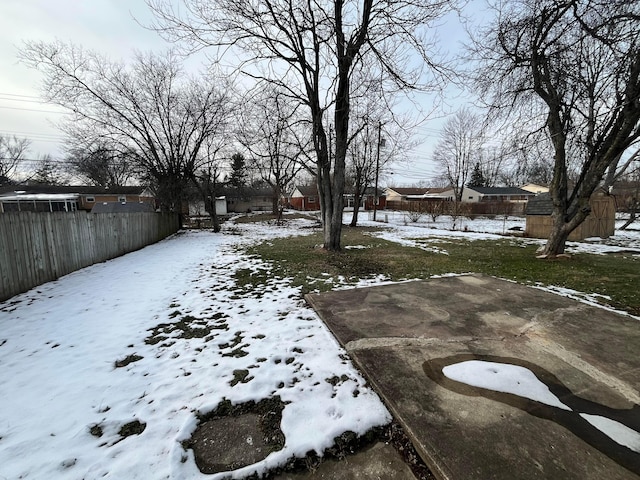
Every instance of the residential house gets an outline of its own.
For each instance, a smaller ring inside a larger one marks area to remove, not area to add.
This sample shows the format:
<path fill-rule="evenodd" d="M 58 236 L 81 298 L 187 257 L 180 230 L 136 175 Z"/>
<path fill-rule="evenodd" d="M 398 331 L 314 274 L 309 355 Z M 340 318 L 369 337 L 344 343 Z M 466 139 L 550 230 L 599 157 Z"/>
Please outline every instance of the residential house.
<path fill-rule="evenodd" d="M 464 187 L 462 193 L 462 202 L 468 203 L 487 202 L 508 203 L 506 202 L 517 203 L 527 203 L 528 199 L 533 197 L 537 194 L 517 187 Z M 452 188 L 448 192 L 453 193 Z"/>
<path fill-rule="evenodd" d="M 317 186 L 313 185 L 314 186 L 296 186 L 289 198 L 289 204 L 294 209 L 304 211 L 315 211 L 320 210 L 320 204 Z"/>
<path fill-rule="evenodd" d="M 91 186 L 26 185 L 25 185 L 13 185 L 0 187 L 0 212 L 19 211 L 45 212 L 62 211 L 74 211 L 78 210 L 91 211 L 97 203 L 144 203 L 149 205 L 151 210 L 155 210 L 156 204 L 154 194 L 145 186 L 125 186 L 110 188 Z"/>
<path fill-rule="evenodd" d="M 312 186 L 296 186 L 289 198 L 289 205 L 294 209 L 304 211 L 316 211 L 320 210 L 320 204 L 318 191 L 316 185 Z M 365 210 L 373 210 L 375 203 L 377 209 L 385 209 L 387 204 L 385 195 L 379 188 L 375 196 L 375 187 L 366 187 L 365 192 L 361 199 L 360 207 Z M 353 210 L 355 199 L 354 187 L 346 187 L 344 194 L 344 204 L 345 210 Z"/>
<path fill-rule="evenodd" d="M 463 187 L 461 203 L 465 204 L 463 210 L 465 214 L 474 215 L 488 215 L 505 214 L 522 215 L 528 199 L 533 197 L 537 194 L 515 187 Z M 441 194 L 444 195 L 454 197 L 454 192 L 451 187 Z"/>
<path fill-rule="evenodd" d="M 376 196 L 375 191 L 375 187 L 366 187 L 363 195 L 360 200 L 360 208 L 367 211 L 374 210 L 374 203 L 378 211 L 386 208 L 386 196 L 383 190 L 378 189 Z M 344 202 L 345 210 L 353 210 L 355 201 L 355 187 L 345 187 L 344 198 Z"/>
<path fill-rule="evenodd" d="M 528 183 L 519 188 L 536 194 L 543 193 L 548 193 L 549 191 L 549 187 L 532 183 Z"/>
<path fill-rule="evenodd" d="M 419 188 L 413 187 L 409 188 L 395 187 L 388 187 L 386 190 L 386 203 L 389 208 L 399 210 L 409 210 L 416 206 L 416 202 L 424 203 L 425 202 L 448 202 L 453 200 L 453 195 L 448 188 L 424 187 Z"/>
<path fill-rule="evenodd" d="M 245 213 L 255 211 L 272 211 L 274 198 L 274 193 L 272 188 L 255 188 L 247 187 L 240 189 L 225 189 L 223 192 L 226 198 L 226 208 L 229 213 Z"/>
<path fill-rule="evenodd" d="M 574 230 L 567 238 L 571 241 L 579 241 L 591 237 L 607 238 L 615 233 L 615 202 L 613 197 L 602 191 L 594 194 L 589 201 L 591 212 L 585 221 Z M 548 238 L 554 221 L 551 216 L 553 209 L 553 205 L 550 194 L 544 193 L 529 200 L 525 211 L 526 219 L 525 236 L 536 238 Z"/>
<path fill-rule="evenodd" d="M 97 214 L 102 213 L 141 213 L 154 212 L 155 208 L 152 204 L 143 202 L 98 202 L 92 207 L 91 213 Z"/>

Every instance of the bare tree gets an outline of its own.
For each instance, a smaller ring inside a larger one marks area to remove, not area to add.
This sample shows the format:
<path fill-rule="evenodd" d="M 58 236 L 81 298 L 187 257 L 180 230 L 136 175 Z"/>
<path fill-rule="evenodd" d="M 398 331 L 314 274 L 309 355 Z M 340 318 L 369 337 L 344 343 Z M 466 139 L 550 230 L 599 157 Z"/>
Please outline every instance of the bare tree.
<path fill-rule="evenodd" d="M 498 145 L 484 149 L 483 164 L 485 175 L 489 181 L 487 186 L 505 185 L 510 186 L 520 186 L 530 182 L 546 186 L 550 184 L 553 176 L 553 153 L 544 130 L 540 130 L 530 133 L 522 130 L 522 124 L 516 129 L 501 126 L 496 130 L 495 126 L 492 134 L 486 134 L 487 138 L 499 138 Z"/>
<path fill-rule="evenodd" d="M 217 199 L 220 191 L 224 183 L 224 177 L 222 164 L 224 159 L 224 153 L 229 149 L 231 142 L 231 136 L 214 136 L 207 138 L 204 146 L 201 150 L 200 154 L 202 158 L 192 177 L 192 181 L 204 204 L 205 211 L 209 214 L 213 230 L 217 233 L 221 230 L 221 225 L 217 210 Z"/>
<path fill-rule="evenodd" d="M 589 199 L 600 184 L 607 169 L 640 135 L 640 31 L 637 27 L 640 16 L 640 3 L 626 0 L 512 0 L 498 3 L 496 21 L 477 37 L 475 55 L 484 61 L 478 78 L 481 94 L 493 104 L 507 106 L 511 112 L 545 120 L 539 127 L 547 130 L 554 154 L 554 168 L 550 191 L 553 203 L 553 228 L 540 257 L 552 257 L 563 252 L 568 235 L 587 218 L 590 212 Z M 570 189 L 571 163 L 577 164 L 575 185 Z"/>
<path fill-rule="evenodd" d="M 463 187 L 467 184 L 475 164 L 480 162 L 482 154 L 482 148 L 485 140 L 483 135 L 482 122 L 480 117 L 467 108 L 462 108 L 444 124 L 439 141 L 434 149 L 433 160 L 442 167 L 442 171 L 454 192 L 454 203 L 458 204 L 462 201 Z"/>
<path fill-rule="evenodd" d="M 8 136 L 0 134 L 0 185 L 9 184 L 15 180 L 14 177 L 21 164 L 30 145 L 30 141 L 25 138 L 19 138 L 15 136 Z"/>
<path fill-rule="evenodd" d="M 308 129 L 298 113 L 302 106 L 297 103 L 291 103 L 284 94 L 268 87 L 258 98 L 246 105 L 241 115 L 239 130 L 239 139 L 242 144 L 251 154 L 249 162 L 250 168 L 256 172 L 261 180 L 272 188 L 272 213 L 280 219 L 281 213 L 279 200 L 296 176 L 309 162 L 309 154 L 311 138 Z"/>
<path fill-rule="evenodd" d="M 44 78 L 42 88 L 46 101 L 62 106 L 72 112 L 72 119 L 61 126 L 71 137 L 80 130 L 91 133 L 90 142 L 104 137 L 121 152 L 134 152 L 133 158 L 143 177 L 154 188 L 163 208 L 179 212 L 186 187 L 191 182 L 202 158 L 201 149 L 207 139 L 220 133 L 229 109 L 230 86 L 221 78 L 204 80 L 184 77 L 179 60 L 170 52 L 163 56 L 138 53 L 130 65 L 111 61 L 100 55 L 70 44 L 30 42 L 24 45 L 20 55 L 23 62 L 42 71 Z"/>
<path fill-rule="evenodd" d="M 105 139 L 98 139 L 87 145 L 87 139 L 91 136 L 82 136 L 82 138 L 68 141 L 66 163 L 71 174 L 78 176 L 93 185 L 108 188 L 125 185 L 134 178 L 136 173 L 134 163 L 135 151 L 124 151 L 117 145 L 112 145 Z"/>
<path fill-rule="evenodd" d="M 347 153 L 346 185 L 353 189 L 354 201 L 352 220 L 350 226 L 357 226 L 359 209 L 368 189 L 373 191 L 374 201 L 378 202 L 378 193 L 377 189 L 381 175 L 387 165 L 406 154 L 414 145 L 411 141 L 411 131 L 409 119 L 401 116 L 392 116 L 387 104 L 381 101 L 380 97 L 372 95 L 354 102 L 352 132 Z"/>
<path fill-rule="evenodd" d="M 359 209 L 363 198 L 366 192 L 367 187 L 371 187 L 375 180 L 378 166 L 377 162 L 381 140 L 381 131 L 382 125 L 381 121 L 370 122 L 368 118 L 362 119 L 364 125 L 354 137 L 350 143 L 347 154 L 346 184 L 352 186 L 354 198 L 352 219 L 350 224 L 353 228 L 357 225 Z M 377 198 L 377 192 L 373 193 Z"/>
<path fill-rule="evenodd" d="M 44 155 L 41 155 L 35 163 L 35 167 L 29 178 L 29 182 L 46 185 L 63 185 L 67 183 L 67 179 L 64 172 L 59 163 L 55 161 L 49 153 Z"/>
<path fill-rule="evenodd" d="M 147 0 L 159 18 L 158 30 L 175 40 L 185 40 L 193 50 L 209 46 L 245 56 L 239 60 L 239 67 L 249 76 L 274 84 L 292 100 L 305 106 L 312 129 L 312 137 L 316 158 L 316 173 L 324 231 L 324 247 L 329 250 L 340 250 L 345 176 L 345 159 L 348 147 L 351 91 L 351 74 L 360 62 L 367 61 L 388 79 L 388 88 L 416 88 L 425 85 L 425 73 L 435 67 L 428 44 L 425 39 L 426 27 L 449 10 L 455 1 L 419 2 L 412 0 L 323 0 L 315 2 L 260 0 L 249 2 L 242 0 L 217 0 L 214 5 L 208 0 L 183 0 L 184 9 L 180 10 L 170 0 Z M 333 111 L 333 125 L 335 129 L 335 152 L 330 155 L 325 118 L 328 111 Z M 411 51 L 419 56 L 410 62 L 407 57 Z"/>

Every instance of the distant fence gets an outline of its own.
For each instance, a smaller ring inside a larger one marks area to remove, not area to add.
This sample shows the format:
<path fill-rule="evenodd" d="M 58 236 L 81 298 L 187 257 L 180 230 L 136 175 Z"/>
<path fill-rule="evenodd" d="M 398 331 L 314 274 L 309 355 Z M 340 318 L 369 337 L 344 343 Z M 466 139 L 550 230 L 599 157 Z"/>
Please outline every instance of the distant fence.
<path fill-rule="evenodd" d="M 119 256 L 156 242 L 176 232 L 179 227 L 177 215 L 156 213 L 114 213 L 94 214 L 82 211 L 72 213 L 64 212 L 43 213 L 15 212 L 0 214 L 0 302 L 38 285 L 58 278 L 81 268 Z"/>
<path fill-rule="evenodd" d="M 526 202 L 509 202 L 487 201 L 479 202 L 462 202 L 458 204 L 458 214 L 462 216 L 470 215 L 475 216 L 508 215 L 523 215 L 526 207 Z M 387 209 L 414 212 L 419 212 L 427 214 L 450 215 L 455 208 L 454 201 L 438 200 L 425 200 L 421 201 L 387 201 Z"/>

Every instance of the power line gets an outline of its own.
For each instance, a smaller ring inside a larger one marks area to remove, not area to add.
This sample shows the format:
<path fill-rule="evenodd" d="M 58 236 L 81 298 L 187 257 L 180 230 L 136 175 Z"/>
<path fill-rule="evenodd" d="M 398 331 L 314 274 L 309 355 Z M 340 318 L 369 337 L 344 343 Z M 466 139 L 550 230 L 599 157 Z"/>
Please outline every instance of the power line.
<path fill-rule="evenodd" d="M 0 96 L 6 96 L 19 97 L 26 98 L 39 99 L 40 97 L 29 95 L 17 94 L 2 92 L 0 92 Z"/>
<path fill-rule="evenodd" d="M 60 134 L 55 134 L 19 131 L 9 130 L 0 130 L 0 135 L 11 136 L 23 137 L 43 139 L 47 139 L 53 141 L 63 141 L 65 138 L 65 136 Z"/>
<path fill-rule="evenodd" d="M 0 108 L 7 109 L 25 111 L 42 112 L 46 113 L 63 114 L 67 114 L 70 112 L 62 111 L 43 110 L 41 109 L 33 109 L 18 107 L 13 107 L 0 105 Z"/>
<path fill-rule="evenodd" d="M 0 94 L 0 100 L 4 101 L 19 102 L 32 103 L 45 104 L 49 104 L 52 102 L 48 102 L 37 99 L 17 98 L 7 98 L 7 96 L 2 94 Z"/>

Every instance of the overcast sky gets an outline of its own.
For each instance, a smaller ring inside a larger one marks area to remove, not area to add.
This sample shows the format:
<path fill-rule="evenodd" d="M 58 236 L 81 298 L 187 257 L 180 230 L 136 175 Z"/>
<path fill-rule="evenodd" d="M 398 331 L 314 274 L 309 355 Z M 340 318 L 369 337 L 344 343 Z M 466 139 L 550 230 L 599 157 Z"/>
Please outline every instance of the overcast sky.
<path fill-rule="evenodd" d="M 51 41 L 55 40 L 70 41 L 106 54 L 115 59 L 130 57 L 132 50 L 163 50 L 167 45 L 157 34 L 141 27 L 135 19 L 148 19 L 150 15 L 144 0 L 0 0 L 0 66 L 2 73 L 0 77 L 0 133 L 27 137 L 33 141 L 29 157 L 34 159 L 40 154 L 51 153 L 55 158 L 61 155 L 60 142 L 63 136 L 53 125 L 60 117 L 60 108 L 38 102 L 40 95 L 39 85 L 41 77 L 39 72 L 20 64 L 17 59 L 17 50 L 25 40 Z"/>
<path fill-rule="evenodd" d="M 29 138 L 32 142 L 29 158 L 34 159 L 39 155 L 49 153 L 56 159 L 62 156 L 61 143 L 62 135 L 53 125 L 60 117 L 61 110 L 55 106 L 39 103 L 39 92 L 40 73 L 19 63 L 17 59 L 17 51 L 24 40 L 70 41 L 105 54 L 114 59 L 127 59 L 134 50 L 164 50 L 168 45 L 157 34 L 142 27 L 136 20 L 144 23 L 150 21 L 152 17 L 144 0 L 0 0 L 0 121 L 0 133 Z M 418 132 L 427 142 L 415 152 L 417 160 L 411 167 L 394 167 L 395 174 L 387 183 L 408 184 L 427 180 L 435 175 L 433 167 L 428 160 L 430 150 L 442 121 L 434 120 L 421 127 Z M 462 38 L 462 31 L 454 18 L 441 28 L 441 35 L 449 48 Z"/>

